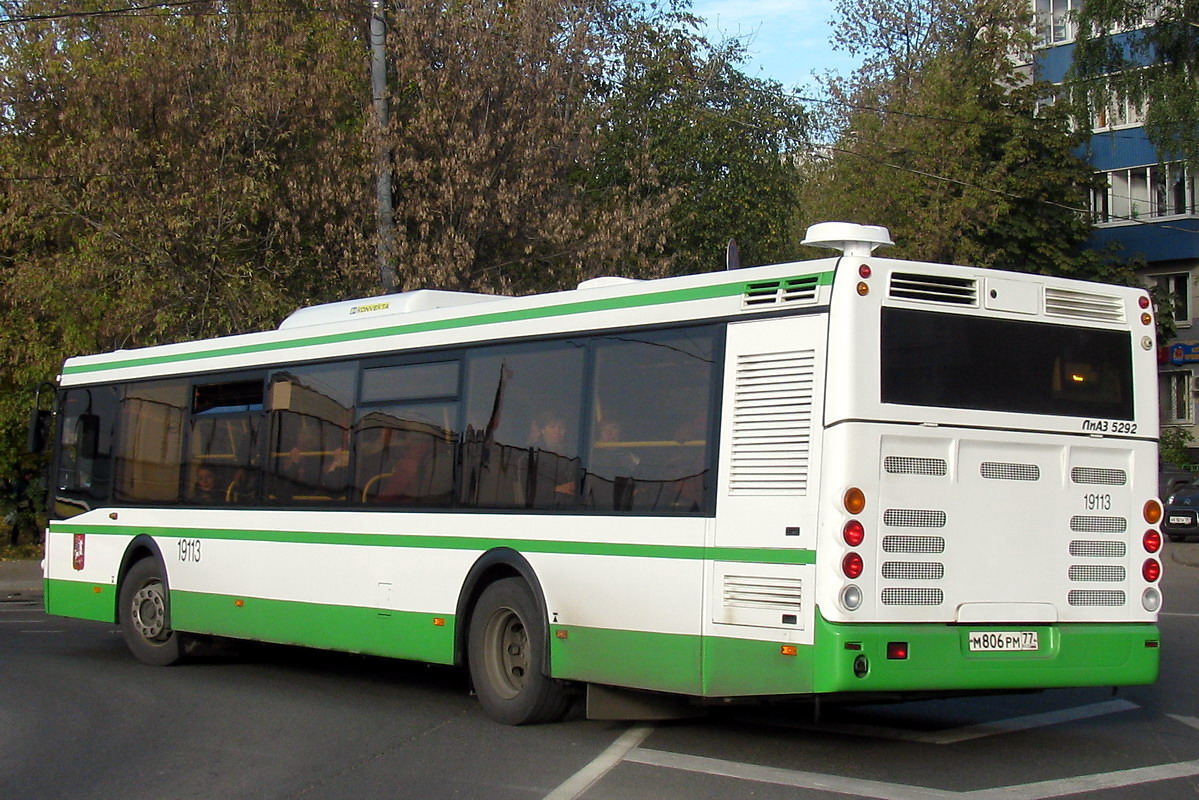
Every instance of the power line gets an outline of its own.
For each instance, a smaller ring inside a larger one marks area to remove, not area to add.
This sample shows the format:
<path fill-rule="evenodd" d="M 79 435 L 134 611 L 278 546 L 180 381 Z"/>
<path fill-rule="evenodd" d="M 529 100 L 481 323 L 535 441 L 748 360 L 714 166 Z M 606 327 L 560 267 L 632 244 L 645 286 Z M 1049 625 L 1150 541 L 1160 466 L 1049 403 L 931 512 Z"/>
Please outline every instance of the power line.
<path fill-rule="evenodd" d="M 17 24 L 23 24 L 33 22 L 116 16 L 136 16 L 135 12 L 159 9 L 168 9 L 211 4 L 214 0 L 179 0 L 175 2 L 162 2 L 121 8 L 103 9 L 88 11 L 62 12 L 53 14 L 30 15 L 15 17 L 11 16 L 0 18 L 0 25 Z"/>

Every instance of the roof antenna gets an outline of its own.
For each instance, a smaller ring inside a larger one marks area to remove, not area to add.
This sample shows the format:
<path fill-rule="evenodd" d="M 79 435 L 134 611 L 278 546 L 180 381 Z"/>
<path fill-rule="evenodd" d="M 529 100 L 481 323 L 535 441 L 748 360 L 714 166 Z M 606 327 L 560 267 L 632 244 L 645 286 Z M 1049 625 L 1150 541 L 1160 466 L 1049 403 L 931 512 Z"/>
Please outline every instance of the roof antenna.
<path fill-rule="evenodd" d="M 734 239 L 730 238 L 726 246 L 726 270 L 735 270 L 741 267 L 739 246 Z"/>

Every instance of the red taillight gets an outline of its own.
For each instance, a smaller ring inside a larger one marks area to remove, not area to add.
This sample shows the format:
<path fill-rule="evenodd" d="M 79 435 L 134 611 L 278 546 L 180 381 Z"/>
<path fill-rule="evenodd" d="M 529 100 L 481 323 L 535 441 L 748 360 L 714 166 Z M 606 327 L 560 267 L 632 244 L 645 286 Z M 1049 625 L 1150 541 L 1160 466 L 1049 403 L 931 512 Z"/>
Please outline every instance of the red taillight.
<path fill-rule="evenodd" d="M 871 266 L 864 264 L 859 266 L 859 276 L 864 279 L 867 279 L 871 277 L 872 273 Z"/>
<path fill-rule="evenodd" d="M 865 532 L 863 524 L 857 520 L 850 520 L 845 525 L 843 531 L 843 540 L 851 547 L 858 547 L 864 542 Z"/>
<path fill-rule="evenodd" d="M 1146 295 L 1141 295 L 1138 300 L 1140 308 L 1144 309 L 1148 309 L 1150 305 L 1150 298 Z"/>
<path fill-rule="evenodd" d="M 861 576 L 864 570 L 864 563 L 862 557 L 856 553 L 852 552 L 845 555 L 842 562 L 842 569 L 845 576 L 851 579 L 855 579 Z"/>
<path fill-rule="evenodd" d="M 1150 553 L 1155 553 L 1159 551 L 1162 545 L 1162 538 L 1160 533 L 1155 530 L 1147 530 L 1143 537 L 1143 545 L 1145 550 Z"/>
<path fill-rule="evenodd" d="M 1149 558 L 1143 564 L 1142 569 L 1142 573 L 1144 580 L 1151 583 L 1157 581 L 1161 574 L 1161 564 L 1155 559 Z"/>

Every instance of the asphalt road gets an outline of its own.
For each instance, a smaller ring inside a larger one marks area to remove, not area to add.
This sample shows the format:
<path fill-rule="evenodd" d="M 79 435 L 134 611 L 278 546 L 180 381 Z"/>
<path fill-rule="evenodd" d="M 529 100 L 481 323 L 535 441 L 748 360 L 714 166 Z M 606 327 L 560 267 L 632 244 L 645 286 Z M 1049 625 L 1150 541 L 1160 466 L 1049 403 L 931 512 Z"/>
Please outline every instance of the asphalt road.
<path fill-rule="evenodd" d="M 1030 695 L 927 701 L 882 706 L 822 708 L 817 720 L 813 706 L 727 709 L 698 720 L 647 725 L 582 721 L 523 728 L 500 727 L 485 717 L 468 693 L 465 677 L 456 670 L 279 647 L 256 647 L 173 668 L 146 668 L 130 658 L 114 626 L 46 617 L 31 593 L 0 592 L 0 799 L 109 798 L 168 800 L 176 798 L 423 798 L 683 799 L 864 797 L 921 800 L 948 798 L 1192 798 L 1199 794 L 1199 692 L 1191 666 L 1199 657 L 1199 543 L 1167 544 L 1162 678 L 1156 685 L 1122 690 L 1062 690 Z"/>

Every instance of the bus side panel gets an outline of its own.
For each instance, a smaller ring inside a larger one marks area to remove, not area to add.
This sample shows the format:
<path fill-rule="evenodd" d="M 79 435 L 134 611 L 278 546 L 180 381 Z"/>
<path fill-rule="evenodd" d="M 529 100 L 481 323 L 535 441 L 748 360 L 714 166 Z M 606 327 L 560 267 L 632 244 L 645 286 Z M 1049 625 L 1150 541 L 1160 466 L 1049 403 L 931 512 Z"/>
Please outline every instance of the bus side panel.
<path fill-rule="evenodd" d="M 545 591 L 550 629 L 551 660 L 553 677 L 633 688 L 689 694 L 700 694 L 701 640 L 696 611 L 702 595 L 703 563 L 698 556 L 707 520 L 683 519 L 669 521 L 680 545 L 690 539 L 695 545 L 671 558 L 674 548 L 660 548 L 660 557 L 596 556 L 549 554 L 529 556 Z"/>
<path fill-rule="evenodd" d="M 62 531 L 59 523 L 51 523 L 45 543 L 44 605 L 46 614 L 112 623 L 116 621 L 116 582 L 122 556 L 131 536 L 107 535 L 103 526 L 74 526 L 73 532 Z"/>
<path fill-rule="evenodd" d="M 827 312 L 730 324 L 728 328 L 717 509 L 705 580 L 704 659 L 704 695 L 709 697 L 807 693 L 812 689 L 817 530 L 826 354 Z"/>

